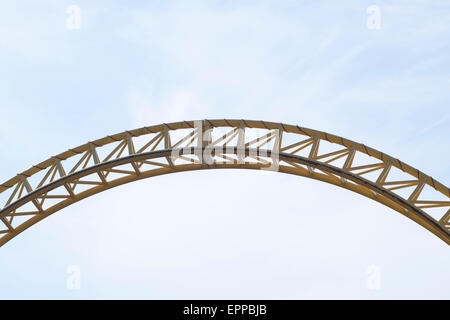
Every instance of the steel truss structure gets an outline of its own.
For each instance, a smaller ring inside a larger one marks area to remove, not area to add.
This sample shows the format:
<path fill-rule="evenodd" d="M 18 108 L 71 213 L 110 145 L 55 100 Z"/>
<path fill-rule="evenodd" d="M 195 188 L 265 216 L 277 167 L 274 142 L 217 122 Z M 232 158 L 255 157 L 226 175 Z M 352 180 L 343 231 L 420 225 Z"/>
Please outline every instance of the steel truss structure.
<path fill-rule="evenodd" d="M 292 125 L 264 121 L 224 120 L 211 120 L 188 121 L 157 125 L 124 132 L 93 141 L 62 153 L 36 165 L 0 185 L 0 236 L 0 247 L 31 226 L 52 214 L 78 201 L 111 188 L 148 177 L 189 170 L 236 168 L 273 170 L 319 180 L 353 191 L 392 208 L 425 228 L 450 245 L 450 189 L 427 175 L 399 160 L 362 144 L 328 133 Z"/>

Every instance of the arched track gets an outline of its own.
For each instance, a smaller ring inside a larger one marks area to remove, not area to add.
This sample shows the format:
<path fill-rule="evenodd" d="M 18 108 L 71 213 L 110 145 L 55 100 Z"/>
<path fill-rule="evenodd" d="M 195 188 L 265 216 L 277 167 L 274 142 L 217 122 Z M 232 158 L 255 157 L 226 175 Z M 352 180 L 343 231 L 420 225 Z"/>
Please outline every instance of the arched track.
<path fill-rule="evenodd" d="M 450 189 L 427 175 L 399 160 L 359 143 L 323 132 L 291 125 L 262 121 L 222 119 L 214 120 L 188 121 L 157 125 L 124 132 L 93 141 L 55 156 L 25 171 L 0 185 L 1 206 L 0 215 L 0 246 L 45 217 L 89 196 L 126 183 L 158 175 L 190 170 L 233 168 L 272 170 L 320 180 L 351 190 L 394 209 L 422 226 L 450 245 Z"/>

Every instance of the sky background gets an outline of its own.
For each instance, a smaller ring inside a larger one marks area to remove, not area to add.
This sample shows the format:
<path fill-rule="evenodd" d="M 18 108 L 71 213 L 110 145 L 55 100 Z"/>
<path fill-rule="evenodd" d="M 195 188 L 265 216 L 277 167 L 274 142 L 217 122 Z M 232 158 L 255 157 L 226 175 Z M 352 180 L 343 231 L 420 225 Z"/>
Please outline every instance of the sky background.
<path fill-rule="evenodd" d="M 2 1 L 0 7 L 0 178 L 2 182 L 50 156 L 92 140 L 129 129 L 165 122 L 211 118 L 240 118 L 289 123 L 333 133 L 381 150 L 450 185 L 450 5 L 449 1 L 261 1 L 81 1 Z M 448 245 L 426 230 L 391 209 L 335 186 L 295 176 L 241 170 L 213 170 L 167 175 L 133 183 L 99 194 L 69 207 L 40 222 L 0 249 L 0 299 L 105 299 L 301 299 L 306 298 L 417 299 L 450 299 L 450 254 Z M 81 289 L 69 290 L 66 284 L 71 264 L 81 268 Z M 69 5 L 81 8 L 81 28 L 72 30 L 67 27 Z M 375 5 L 380 9 L 380 30 L 367 28 L 368 6 Z M 371 290 L 367 285 L 372 264 L 381 269 L 379 290 Z"/>

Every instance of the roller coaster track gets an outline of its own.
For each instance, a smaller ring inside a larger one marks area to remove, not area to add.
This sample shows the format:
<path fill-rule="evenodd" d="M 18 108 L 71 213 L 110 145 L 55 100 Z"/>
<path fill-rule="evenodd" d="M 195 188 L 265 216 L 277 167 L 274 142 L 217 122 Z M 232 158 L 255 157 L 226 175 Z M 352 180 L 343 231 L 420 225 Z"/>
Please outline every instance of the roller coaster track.
<path fill-rule="evenodd" d="M 399 160 L 367 146 L 332 134 L 292 125 L 262 121 L 224 120 L 211 120 L 188 121 L 156 125 L 120 133 L 87 143 L 46 160 L 17 175 L 0 185 L 0 247 L 23 231 L 50 215 L 82 199 L 120 185 L 149 177 L 183 171 L 207 169 L 234 168 L 272 170 L 319 180 L 356 192 L 391 208 L 419 224 L 450 245 L 450 189 L 427 175 Z"/>

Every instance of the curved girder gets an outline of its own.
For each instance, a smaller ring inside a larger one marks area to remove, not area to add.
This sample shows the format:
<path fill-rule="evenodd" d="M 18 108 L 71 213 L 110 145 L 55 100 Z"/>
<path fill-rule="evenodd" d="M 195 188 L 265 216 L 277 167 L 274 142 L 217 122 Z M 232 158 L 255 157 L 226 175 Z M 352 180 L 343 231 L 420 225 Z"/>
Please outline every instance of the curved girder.
<path fill-rule="evenodd" d="M 359 143 L 320 131 L 285 124 L 261 121 L 225 120 L 187 121 L 146 127 L 106 137 L 69 150 L 36 165 L 0 185 L 0 194 L 4 200 L 0 207 L 0 246 L 45 217 L 89 196 L 126 183 L 154 176 L 182 171 L 221 168 L 236 168 L 272 170 L 316 179 L 351 190 L 390 207 L 418 223 L 450 245 L 450 189 L 427 175 L 393 157 Z M 441 209 L 436 218 L 429 212 L 430 208 Z M 173 143 L 177 136 L 179 140 Z"/>

